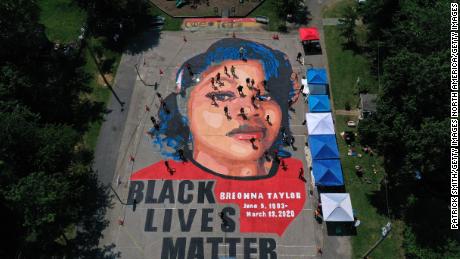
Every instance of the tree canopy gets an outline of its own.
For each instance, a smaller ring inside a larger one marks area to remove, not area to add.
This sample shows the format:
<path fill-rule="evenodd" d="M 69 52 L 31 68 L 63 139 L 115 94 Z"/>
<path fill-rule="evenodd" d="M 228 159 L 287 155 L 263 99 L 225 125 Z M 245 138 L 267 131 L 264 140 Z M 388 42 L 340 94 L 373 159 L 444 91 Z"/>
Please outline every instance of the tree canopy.
<path fill-rule="evenodd" d="M 20 254 L 22 258 L 50 258 L 54 256 L 100 258 L 101 249 L 97 246 L 101 231 L 107 225 L 103 216 L 108 205 L 108 194 L 105 187 L 101 186 L 92 168 L 92 152 L 80 143 L 90 121 L 100 116 L 101 109 L 91 109 L 101 104 L 82 98 L 91 92 L 88 82 L 89 76 L 84 69 L 85 60 L 79 45 L 64 51 L 48 40 L 43 27 L 38 21 L 40 10 L 35 1 L 13 0 L 0 1 L 0 173 L 0 206 L 6 225 L 2 233 L 8 240 L 0 244 L 0 258 L 14 258 Z"/>
<path fill-rule="evenodd" d="M 450 88 L 445 86 L 450 85 L 449 1 L 430 1 L 408 0 L 401 1 L 385 0 L 368 1 L 360 11 L 368 31 L 368 52 L 373 61 L 381 67 L 377 114 L 359 124 L 359 130 L 362 141 L 377 148 L 384 158 L 384 164 L 388 177 L 392 214 L 403 219 L 407 225 L 404 244 L 407 256 L 411 258 L 445 258 L 458 256 L 458 249 L 452 244 L 459 244 L 459 236 L 449 231 L 448 217 L 447 190 L 450 179 L 449 170 L 449 104 Z"/>

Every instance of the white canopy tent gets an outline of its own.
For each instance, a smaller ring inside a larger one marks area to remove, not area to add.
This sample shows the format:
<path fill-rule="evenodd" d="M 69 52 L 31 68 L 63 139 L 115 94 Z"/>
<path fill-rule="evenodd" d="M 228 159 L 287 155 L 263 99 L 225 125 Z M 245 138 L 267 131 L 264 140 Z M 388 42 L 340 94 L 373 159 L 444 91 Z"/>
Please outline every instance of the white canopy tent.
<path fill-rule="evenodd" d="M 351 202 L 350 195 L 347 193 L 320 193 L 322 207 L 323 217 L 325 221 L 346 222 L 354 222 L 354 217 Z"/>
<path fill-rule="evenodd" d="M 322 135 L 335 134 L 334 126 L 331 113 L 306 113 L 307 126 L 309 135 Z"/>

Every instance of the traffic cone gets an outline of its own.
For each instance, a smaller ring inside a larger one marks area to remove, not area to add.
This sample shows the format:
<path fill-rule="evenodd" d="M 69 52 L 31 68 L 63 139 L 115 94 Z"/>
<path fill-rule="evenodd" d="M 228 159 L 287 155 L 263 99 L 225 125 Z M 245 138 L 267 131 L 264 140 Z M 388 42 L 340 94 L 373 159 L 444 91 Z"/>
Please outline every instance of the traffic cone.
<path fill-rule="evenodd" d="M 161 75 L 165 74 L 164 73 L 162 69 L 159 69 L 160 76 Z"/>
<path fill-rule="evenodd" d="M 124 219 L 121 217 L 119 217 L 118 222 L 119 225 L 122 226 L 124 225 Z"/>
<path fill-rule="evenodd" d="M 135 160 L 134 156 L 130 155 L 129 158 L 131 162 L 134 162 Z"/>

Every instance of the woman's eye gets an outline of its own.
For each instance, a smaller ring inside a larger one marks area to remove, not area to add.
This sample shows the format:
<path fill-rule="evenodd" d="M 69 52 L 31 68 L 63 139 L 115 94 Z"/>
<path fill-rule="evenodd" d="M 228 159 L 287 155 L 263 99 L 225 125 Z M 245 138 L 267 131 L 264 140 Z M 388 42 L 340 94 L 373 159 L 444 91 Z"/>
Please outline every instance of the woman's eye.
<path fill-rule="evenodd" d="M 217 95 L 216 98 L 218 101 L 225 101 L 230 100 L 231 96 L 227 95 Z"/>
<path fill-rule="evenodd" d="M 218 93 L 212 92 L 214 93 L 208 93 L 206 96 L 211 99 L 213 98 L 217 101 L 223 102 L 228 101 L 229 101 L 235 98 L 235 94 L 234 94 L 231 92 L 222 92 Z"/>

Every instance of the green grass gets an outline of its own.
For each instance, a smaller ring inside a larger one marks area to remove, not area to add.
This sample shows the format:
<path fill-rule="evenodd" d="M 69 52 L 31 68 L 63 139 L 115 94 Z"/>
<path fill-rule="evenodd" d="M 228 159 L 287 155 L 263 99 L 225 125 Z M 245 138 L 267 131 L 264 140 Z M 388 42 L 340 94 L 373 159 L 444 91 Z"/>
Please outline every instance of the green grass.
<path fill-rule="evenodd" d="M 180 18 L 175 18 L 165 13 L 160 9 L 153 4 L 151 4 L 150 10 L 150 14 L 153 16 L 161 16 L 165 17 L 165 23 L 163 29 L 163 30 L 170 31 L 177 31 L 182 30 L 181 26 L 184 19 Z"/>
<path fill-rule="evenodd" d="M 371 204 L 371 196 L 380 190 L 380 183 L 383 178 L 382 159 L 376 156 L 371 156 L 363 152 L 361 147 L 356 143 L 355 150 L 363 155 L 360 157 L 354 157 L 348 156 L 348 148 L 340 133 L 346 130 L 356 132 L 356 129 L 347 127 L 346 122 L 349 120 L 357 120 L 354 117 L 337 115 L 335 123 L 337 140 L 340 152 L 340 156 L 345 182 L 346 191 L 350 193 L 353 208 L 357 216 L 360 220 L 361 224 L 357 229 L 357 235 L 352 237 L 352 258 L 360 258 L 380 238 L 381 232 L 381 228 L 390 220 L 385 216 L 378 212 L 376 207 Z M 402 241 L 402 233 L 404 225 L 401 221 L 392 221 L 392 230 L 388 236 L 371 254 L 371 258 L 403 258 Z M 355 165 L 361 165 L 364 169 L 364 177 L 369 179 L 370 183 L 359 179 L 355 172 Z M 376 198 L 380 204 L 385 204 L 385 199 L 383 195 L 383 198 Z M 373 164 L 377 173 L 373 172 Z M 386 213 L 386 208 L 382 210 Z"/>
<path fill-rule="evenodd" d="M 359 98 L 356 82 L 358 77 L 360 78 L 360 86 L 367 86 L 370 93 L 376 93 L 378 87 L 375 79 L 370 72 L 370 62 L 363 56 L 355 53 L 351 50 L 344 50 L 342 44 L 345 40 L 340 36 L 338 28 L 334 26 L 325 26 L 324 29 L 330 76 L 331 80 L 330 84 L 332 89 L 332 93 L 334 101 L 335 109 L 344 109 L 347 102 L 350 104 L 352 109 L 356 108 L 358 104 Z"/>
<path fill-rule="evenodd" d="M 249 17 L 264 16 L 268 17 L 269 19 L 269 30 L 272 31 L 278 31 L 280 25 L 281 25 L 285 24 L 284 20 L 280 19 L 278 15 L 277 11 L 275 7 L 275 2 L 278 0 L 265 0 L 262 4 L 249 14 Z"/>
<path fill-rule="evenodd" d="M 326 6 L 322 9 L 322 14 L 323 18 L 338 18 L 342 17 L 345 9 L 348 5 L 353 4 L 357 1 L 355 0 L 342 0 L 330 5 Z"/>
<path fill-rule="evenodd" d="M 67 43 L 75 41 L 80 34 L 80 29 L 84 23 L 86 18 L 85 12 L 78 7 L 74 1 L 70 0 L 39 0 L 38 3 L 41 10 L 40 22 L 45 25 L 47 37 L 54 42 Z"/>

